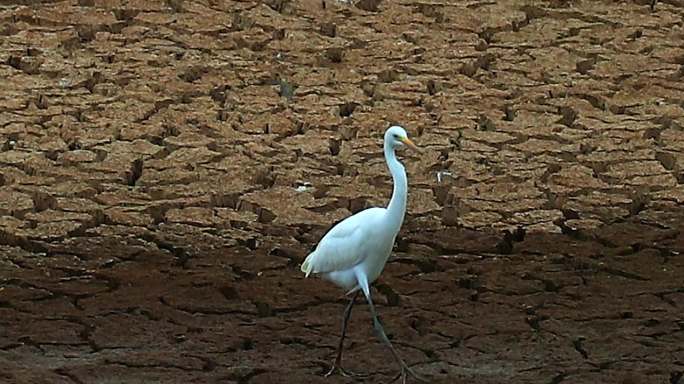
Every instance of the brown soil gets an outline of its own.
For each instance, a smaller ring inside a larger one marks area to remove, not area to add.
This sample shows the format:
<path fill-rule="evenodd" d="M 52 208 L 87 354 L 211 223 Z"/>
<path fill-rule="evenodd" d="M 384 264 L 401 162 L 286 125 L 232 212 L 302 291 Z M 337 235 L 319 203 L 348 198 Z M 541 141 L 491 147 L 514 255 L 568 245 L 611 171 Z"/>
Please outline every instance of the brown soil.
<path fill-rule="evenodd" d="M 341 376 L 323 378 L 336 346 L 345 299 L 339 289 L 319 279 L 303 279 L 298 265 L 331 223 L 363 208 L 386 202 L 392 187 L 380 152 L 381 136 L 388 123 L 401 123 L 425 150 L 423 155 L 402 154 L 410 179 L 409 211 L 395 251 L 374 291 L 380 313 L 399 350 L 416 371 L 436 382 L 489 383 L 684 383 L 684 29 L 682 0 L 649 1 L 375 1 L 309 0 L 295 1 L 71 0 L 67 1 L 0 1 L 0 383 L 353 383 Z M 349 369 L 369 373 L 368 384 L 389 380 L 398 369 L 372 333 L 366 305 L 354 310 L 344 362 Z"/>

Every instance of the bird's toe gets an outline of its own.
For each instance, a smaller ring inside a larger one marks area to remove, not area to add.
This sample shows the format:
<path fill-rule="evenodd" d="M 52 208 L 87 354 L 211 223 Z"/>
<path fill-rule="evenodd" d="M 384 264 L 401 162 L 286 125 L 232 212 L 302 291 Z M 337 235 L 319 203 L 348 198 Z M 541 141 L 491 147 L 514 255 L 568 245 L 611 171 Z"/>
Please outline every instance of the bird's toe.
<path fill-rule="evenodd" d="M 335 364 L 330 369 L 324 376 L 327 377 L 332 376 L 330 375 L 338 374 L 344 377 L 353 378 L 367 377 L 369 375 L 365 374 L 358 373 L 351 371 L 350 371 L 340 366 Z"/>
<path fill-rule="evenodd" d="M 424 383 L 428 383 L 430 381 L 425 378 L 417 374 L 417 373 L 407 366 L 406 367 L 402 367 L 401 371 L 389 382 L 393 383 L 400 379 L 401 384 L 406 384 L 408 378 L 410 377 L 416 380 Z"/>

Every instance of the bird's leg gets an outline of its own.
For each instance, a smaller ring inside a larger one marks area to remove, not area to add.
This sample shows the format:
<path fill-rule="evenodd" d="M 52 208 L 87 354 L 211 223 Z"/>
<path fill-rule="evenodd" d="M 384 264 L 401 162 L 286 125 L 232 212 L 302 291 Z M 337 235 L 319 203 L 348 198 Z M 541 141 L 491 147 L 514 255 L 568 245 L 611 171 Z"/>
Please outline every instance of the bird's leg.
<path fill-rule="evenodd" d="M 345 337 L 349 319 L 350 318 L 353 306 L 360 291 L 356 291 L 352 297 L 344 312 L 342 326 L 342 331 L 337 350 L 337 354 L 333 364 L 331 368 L 327 373 L 325 377 L 332 375 L 335 371 L 339 371 L 341 375 L 346 377 L 355 376 L 355 374 L 349 372 L 342 368 L 341 363 L 343 348 L 344 339 Z"/>
<path fill-rule="evenodd" d="M 401 376 L 402 383 L 405 383 L 408 376 L 423 382 L 429 382 L 415 373 L 405 362 L 400 356 L 385 333 L 384 329 L 379 319 L 372 300 L 369 295 L 366 296 L 373 319 L 374 329 L 376 334 L 389 348 L 394 358 L 401 367 L 401 371 L 399 375 L 391 381 L 394 381 Z"/>

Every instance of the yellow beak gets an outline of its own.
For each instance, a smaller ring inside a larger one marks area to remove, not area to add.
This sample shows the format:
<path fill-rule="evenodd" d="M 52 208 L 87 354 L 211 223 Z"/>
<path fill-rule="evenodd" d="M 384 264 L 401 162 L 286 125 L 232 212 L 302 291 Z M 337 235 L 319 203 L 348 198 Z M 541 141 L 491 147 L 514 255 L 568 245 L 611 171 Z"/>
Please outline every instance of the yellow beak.
<path fill-rule="evenodd" d="M 420 148 L 413 143 L 408 137 L 405 137 L 401 139 L 402 142 L 410 148 L 418 152 L 421 152 Z"/>

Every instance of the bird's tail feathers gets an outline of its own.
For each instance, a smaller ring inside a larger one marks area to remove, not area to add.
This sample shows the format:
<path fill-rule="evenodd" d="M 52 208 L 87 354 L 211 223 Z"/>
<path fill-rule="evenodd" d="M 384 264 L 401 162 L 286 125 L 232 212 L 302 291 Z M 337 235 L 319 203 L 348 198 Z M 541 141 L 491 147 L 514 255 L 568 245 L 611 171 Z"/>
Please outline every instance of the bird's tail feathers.
<path fill-rule="evenodd" d="M 313 253 L 308 256 L 302 264 L 301 267 L 301 271 L 305 273 L 305 277 L 307 277 L 312 273 L 313 267 L 311 260 Z"/>

